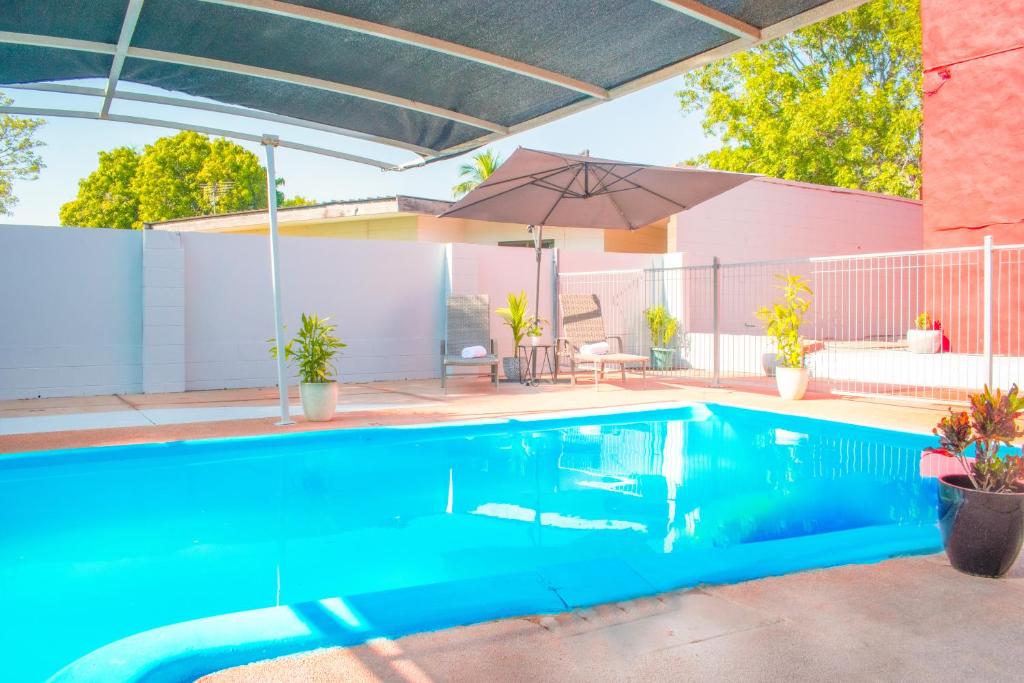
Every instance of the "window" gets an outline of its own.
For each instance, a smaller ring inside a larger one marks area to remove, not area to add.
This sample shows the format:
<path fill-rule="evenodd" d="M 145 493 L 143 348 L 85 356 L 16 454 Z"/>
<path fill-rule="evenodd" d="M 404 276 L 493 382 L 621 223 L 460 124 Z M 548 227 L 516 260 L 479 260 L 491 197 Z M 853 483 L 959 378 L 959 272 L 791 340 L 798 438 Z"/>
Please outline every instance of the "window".
<path fill-rule="evenodd" d="M 528 240 L 499 241 L 498 246 L 535 248 L 534 240 Z M 544 239 L 542 242 L 542 248 L 547 249 L 552 249 L 555 245 L 555 239 Z"/>

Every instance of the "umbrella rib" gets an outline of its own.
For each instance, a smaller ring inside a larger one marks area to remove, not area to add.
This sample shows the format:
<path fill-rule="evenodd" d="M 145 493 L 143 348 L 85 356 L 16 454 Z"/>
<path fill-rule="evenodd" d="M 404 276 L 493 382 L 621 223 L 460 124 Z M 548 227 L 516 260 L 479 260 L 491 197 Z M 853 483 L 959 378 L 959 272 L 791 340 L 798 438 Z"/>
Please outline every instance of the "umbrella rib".
<path fill-rule="evenodd" d="M 648 188 L 637 184 L 632 181 L 627 181 L 632 183 L 636 188 L 648 193 L 680 208 L 685 211 L 688 207 L 678 202 Z M 610 174 L 621 180 L 626 181 L 628 177 L 621 177 L 610 171 Z"/>
<path fill-rule="evenodd" d="M 641 168 L 636 168 L 623 176 L 619 176 L 613 172 L 612 167 L 608 167 L 608 172 L 605 177 L 611 175 L 617 179 L 608 184 L 603 185 L 606 192 L 611 192 L 612 187 L 621 181 L 630 183 L 633 186 L 625 189 L 638 189 L 641 187 L 633 181 L 628 179 L 633 175 L 645 169 Z"/>
<path fill-rule="evenodd" d="M 537 181 L 546 179 L 547 175 L 545 178 L 537 178 L 526 183 L 502 190 L 486 197 L 473 201 L 458 208 L 459 212 L 460 211 L 485 201 L 488 201 L 531 184 L 535 184 L 542 187 Z M 497 181 L 491 185 L 492 187 L 501 183 L 509 182 L 513 180 L 521 180 L 525 178 L 534 178 L 534 174 L 528 174 L 514 178 Z M 549 176 L 566 170 L 563 168 L 556 171 L 546 172 Z M 448 211 L 442 212 L 441 216 L 448 215 L 451 210 L 451 207 Z"/>
<path fill-rule="evenodd" d="M 564 196 L 564 191 L 563 194 L 559 195 L 539 224 L 542 226 L 547 223 L 547 219 L 549 218 Z M 577 168 L 576 173 L 566 186 L 567 187 L 571 186 L 579 175 L 582 166 Z"/>
<path fill-rule="evenodd" d="M 632 230 L 636 229 L 632 222 L 627 218 L 624 212 L 620 206 L 616 202 L 614 197 L 611 196 L 610 193 L 605 193 L 609 200 L 612 205 L 626 224 L 628 230 L 632 231 Z"/>
<path fill-rule="evenodd" d="M 601 168 L 604 170 L 604 174 L 597 182 L 598 190 L 606 190 L 607 186 L 605 185 L 605 181 L 611 172 L 611 166 L 605 166 Z"/>

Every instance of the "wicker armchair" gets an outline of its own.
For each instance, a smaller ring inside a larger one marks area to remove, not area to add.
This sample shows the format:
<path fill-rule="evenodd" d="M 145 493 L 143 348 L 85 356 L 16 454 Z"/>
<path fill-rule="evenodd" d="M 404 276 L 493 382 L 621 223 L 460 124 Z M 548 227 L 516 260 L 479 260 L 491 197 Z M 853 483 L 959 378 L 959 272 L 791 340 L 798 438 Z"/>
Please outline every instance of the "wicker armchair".
<path fill-rule="evenodd" d="M 489 367 L 491 380 L 498 389 L 498 359 L 495 354 L 494 340 L 490 336 L 490 310 L 488 295 L 450 296 L 447 301 L 447 314 L 446 337 L 441 343 L 441 373 L 442 387 L 446 389 L 447 371 L 449 366 Z M 488 355 L 480 358 L 464 359 L 461 355 L 462 350 L 471 346 L 482 346 L 490 351 Z"/>
<path fill-rule="evenodd" d="M 622 337 L 613 336 L 609 337 L 606 333 L 599 299 L 595 294 L 563 294 L 558 297 L 564 336 L 557 339 L 558 356 L 569 360 L 571 375 L 571 382 L 575 385 L 578 366 L 588 364 L 593 366 L 595 385 L 603 378 L 606 365 L 619 366 L 622 379 L 626 378 L 626 365 L 639 365 L 644 381 L 646 377 L 646 365 L 648 358 L 644 356 L 623 353 Z M 597 355 L 581 353 L 581 349 L 584 345 L 608 341 L 612 353 Z"/>

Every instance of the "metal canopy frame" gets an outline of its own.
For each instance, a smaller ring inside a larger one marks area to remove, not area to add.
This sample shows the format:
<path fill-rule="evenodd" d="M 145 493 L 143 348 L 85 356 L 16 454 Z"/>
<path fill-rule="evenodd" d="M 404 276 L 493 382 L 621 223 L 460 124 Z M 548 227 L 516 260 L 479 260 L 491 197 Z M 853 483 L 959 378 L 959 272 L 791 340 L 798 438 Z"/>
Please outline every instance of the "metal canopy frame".
<path fill-rule="evenodd" d="M 628 94 L 863 4 L 867 0 L 832 0 L 761 30 L 695 0 L 648 0 L 734 35 L 736 39 L 632 80 L 610 90 L 537 66 L 460 44 L 345 15 L 274 0 L 201 0 L 205 2 L 247 11 L 276 15 L 356 32 L 469 61 L 554 85 L 586 96 L 573 103 L 510 126 L 410 99 L 344 83 L 242 63 L 130 46 L 144 4 L 144 0 L 129 0 L 116 44 L 46 35 L 0 31 L 0 44 L 12 44 L 111 55 L 112 61 L 104 89 L 57 82 L 7 85 L 1 87 L 103 98 L 98 111 L 2 106 L 0 113 L 103 120 L 198 132 L 260 143 L 264 147 L 267 163 L 270 264 L 277 349 L 284 349 L 281 302 L 274 148 L 280 146 L 391 170 L 402 170 L 463 153 L 515 133 L 519 133 Z M 333 92 L 422 113 L 481 129 L 487 132 L 471 140 L 442 149 L 434 149 L 370 134 L 245 107 L 118 90 L 122 69 L 128 58 L 220 71 Z M 162 119 L 110 114 L 114 100 L 133 101 L 223 114 L 289 125 L 369 141 L 415 152 L 420 159 L 399 165 L 331 149 L 284 140 L 274 135 L 258 135 Z M 291 425 L 284 353 L 277 353 L 280 425 Z M 541 244 L 541 229 L 539 225 L 534 238 Z"/>
<path fill-rule="evenodd" d="M 108 55 L 113 59 L 97 118 L 111 120 L 110 110 L 114 100 L 125 100 L 222 113 L 238 117 L 264 120 L 369 141 L 416 153 L 419 158 L 403 164 L 376 162 L 370 165 L 398 171 L 457 155 L 516 133 L 522 132 L 628 94 L 863 4 L 867 0 L 831 0 L 780 22 L 760 29 L 695 0 L 647 0 L 736 36 L 731 41 L 609 89 L 534 65 L 449 41 L 341 14 L 277 0 L 200 0 L 206 3 L 252 12 L 285 17 L 370 36 L 454 57 L 554 85 L 585 96 L 578 101 L 510 126 L 426 103 L 344 83 L 236 62 L 130 46 L 144 4 L 144 0 L 128 0 L 117 44 L 37 34 L 0 31 L 0 43 L 23 45 Z M 279 114 L 229 105 L 118 90 L 123 63 L 129 58 L 231 73 L 346 95 L 433 116 L 480 129 L 483 134 L 465 142 L 438 149 Z M 97 93 L 72 84 L 54 82 L 0 86 L 92 96 Z M 308 151 L 340 158 L 342 153 L 310 145 Z M 60 116 L 58 110 L 50 109 L 37 115 Z M 151 125 L 164 125 L 163 119 L 152 119 Z M 67 114 L 81 119 L 81 111 Z M 0 112 L 15 113 L 0 107 Z"/>

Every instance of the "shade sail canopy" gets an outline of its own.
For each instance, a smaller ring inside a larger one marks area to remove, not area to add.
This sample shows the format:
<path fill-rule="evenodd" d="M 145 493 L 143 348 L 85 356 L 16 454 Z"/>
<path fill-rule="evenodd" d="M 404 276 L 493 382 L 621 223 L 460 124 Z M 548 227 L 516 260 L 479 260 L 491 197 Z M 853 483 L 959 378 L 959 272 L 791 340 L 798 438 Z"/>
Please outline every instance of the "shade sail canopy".
<path fill-rule="evenodd" d="M 615 229 L 636 229 L 689 208 L 753 179 L 755 175 L 688 168 L 654 166 L 519 148 L 484 182 L 444 212 L 441 216 L 548 226 Z"/>
<path fill-rule="evenodd" d="M 273 0 L 0 0 L 0 85 L 45 83 L 52 90 L 102 97 L 96 117 L 125 121 L 110 109 L 117 98 L 140 100 L 139 95 L 117 91 L 118 82 L 139 83 L 273 115 L 281 122 L 303 124 L 412 150 L 428 159 L 459 153 L 632 91 L 860 4 L 863 0 L 567 0 L 307 0 L 284 2 Z M 66 81 L 96 77 L 108 80 L 105 88 L 82 88 Z M 166 98 L 142 96 L 144 101 L 170 105 Z"/>

